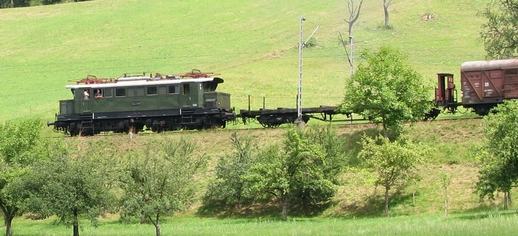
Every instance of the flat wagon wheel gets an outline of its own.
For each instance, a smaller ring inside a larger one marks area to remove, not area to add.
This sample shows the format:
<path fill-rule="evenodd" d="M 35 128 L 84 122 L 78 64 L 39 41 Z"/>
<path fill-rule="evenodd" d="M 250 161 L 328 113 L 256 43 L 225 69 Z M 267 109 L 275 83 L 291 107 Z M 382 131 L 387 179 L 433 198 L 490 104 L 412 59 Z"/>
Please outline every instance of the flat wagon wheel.
<path fill-rule="evenodd" d="M 269 128 L 270 127 L 268 123 L 268 122 L 263 121 L 260 119 L 258 119 L 259 122 L 263 128 Z"/>

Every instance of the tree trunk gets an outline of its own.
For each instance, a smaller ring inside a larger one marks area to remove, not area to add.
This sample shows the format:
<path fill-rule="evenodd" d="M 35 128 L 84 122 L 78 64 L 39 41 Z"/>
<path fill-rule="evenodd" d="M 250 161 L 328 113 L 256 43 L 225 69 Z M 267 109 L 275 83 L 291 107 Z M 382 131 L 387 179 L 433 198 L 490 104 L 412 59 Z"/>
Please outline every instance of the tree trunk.
<path fill-rule="evenodd" d="M 509 207 L 509 193 L 510 192 L 506 191 L 505 190 L 503 198 L 504 208 L 506 211 Z"/>
<path fill-rule="evenodd" d="M 73 210 L 73 236 L 79 236 L 79 231 L 78 212 L 77 210 Z"/>
<path fill-rule="evenodd" d="M 349 31 L 349 37 L 350 55 L 350 65 L 351 69 L 350 73 L 351 77 L 352 78 L 354 74 L 354 44 L 352 32 L 352 25 L 350 25 Z"/>
<path fill-rule="evenodd" d="M 149 218 L 154 225 L 155 227 L 155 232 L 156 236 L 160 236 L 161 235 L 160 222 L 160 215 L 161 214 L 157 213 L 154 220 L 150 217 Z"/>
<path fill-rule="evenodd" d="M 444 190 L 444 195 L 445 193 L 444 200 L 444 212 L 446 218 L 448 215 L 449 202 L 448 199 L 448 191 L 447 186 Z"/>
<path fill-rule="evenodd" d="M 282 219 L 286 220 L 288 215 L 288 208 L 289 206 L 288 199 L 286 196 L 282 198 L 282 211 L 281 215 Z"/>
<path fill-rule="evenodd" d="M 10 215 L 6 214 L 5 216 L 4 214 L 4 221 L 6 229 L 5 234 L 7 236 L 11 236 L 13 235 L 12 226 L 12 221 L 14 217 L 14 215 Z"/>
<path fill-rule="evenodd" d="M 160 236 L 161 234 L 160 223 L 158 222 L 156 222 L 155 226 L 156 236 Z"/>
<path fill-rule="evenodd" d="M 388 216 L 389 208 L 389 189 L 391 188 L 385 187 L 384 200 L 385 204 L 384 211 L 385 216 Z"/>
<path fill-rule="evenodd" d="M 9 1 L 11 2 L 11 8 L 14 8 L 14 0 Z"/>
<path fill-rule="evenodd" d="M 389 26 L 389 14 L 388 7 L 389 7 L 386 2 L 386 0 L 384 0 L 384 7 L 383 5 L 384 11 L 384 20 L 385 18 L 384 24 L 385 28 L 388 28 Z"/>

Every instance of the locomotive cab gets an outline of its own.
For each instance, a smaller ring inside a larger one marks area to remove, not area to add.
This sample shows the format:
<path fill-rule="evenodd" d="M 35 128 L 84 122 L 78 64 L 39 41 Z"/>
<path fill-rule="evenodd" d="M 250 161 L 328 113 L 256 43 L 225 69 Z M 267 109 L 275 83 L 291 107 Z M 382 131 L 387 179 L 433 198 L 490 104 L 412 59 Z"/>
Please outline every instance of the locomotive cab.
<path fill-rule="evenodd" d="M 209 108 L 215 108 L 222 109 L 226 111 L 230 111 L 231 110 L 230 105 L 230 94 L 227 93 L 217 92 L 216 91 L 218 84 L 223 83 L 223 79 L 215 77 L 213 81 L 205 82 L 204 82 L 202 86 L 203 88 L 203 95 L 204 107 Z"/>

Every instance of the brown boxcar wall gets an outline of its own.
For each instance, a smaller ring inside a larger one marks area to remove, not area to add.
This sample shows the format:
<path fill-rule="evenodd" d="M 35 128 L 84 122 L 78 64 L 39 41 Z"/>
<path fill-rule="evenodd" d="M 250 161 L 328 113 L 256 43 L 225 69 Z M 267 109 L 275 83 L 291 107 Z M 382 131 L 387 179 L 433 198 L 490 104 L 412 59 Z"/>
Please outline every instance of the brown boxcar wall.
<path fill-rule="evenodd" d="M 508 99 L 514 99 L 518 98 L 518 68 L 514 68 L 516 69 L 511 69 L 505 70 L 505 77 L 504 90 L 505 98 Z"/>
<path fill-rule="evenodd" d="M 499 68 L 499 61 L 492 61 L 485 64 L 480 62 L 480 69 L 475 66 L 477 62 L 470 63 L 461 69 L 461 80 L 463 97 L 462 101 L 463 105 L 495 103 L 499 103 L 507 99 L 514 99 L 518 98 L 518 60 L 507 60 L 501 64 L 507 66 L 505 67 Z"/>
<path fill-rule="evenodd" d="M 492 102 L 497 102 L 501 101 L 503 97 L 504 79 L 502 70 L 494 70 L 490 71 L 476 71 L 462 72 L 462 78 L 463 104 L 485 103 Z"/>

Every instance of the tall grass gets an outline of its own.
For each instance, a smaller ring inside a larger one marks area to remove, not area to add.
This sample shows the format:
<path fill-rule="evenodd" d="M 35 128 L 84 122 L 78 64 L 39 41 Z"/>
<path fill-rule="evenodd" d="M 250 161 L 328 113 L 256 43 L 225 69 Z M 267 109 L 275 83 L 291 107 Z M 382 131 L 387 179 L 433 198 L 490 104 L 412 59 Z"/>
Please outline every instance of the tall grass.
<path fill-rule="evenodd" d="M 505 212 L 491 212 L 467 214 L 454 214 L 447 218 L 435 215 L 426 215 L 410 217 L 406 216 L 383 218 L 351 218 L 347 219 L 341 218 L 294 218 L 287 221 L 281 221 L 273 219 L 225 219 L 186 217 L 172 218 L 161 224 L 163 235 L 399 235 L 435 235 L 439 236 L 450 235 L 515 235 L 518 230 L 518 214 L 512 210 Z M 99 223 L 98 227 L 94 227 L 86 222 L 82 222 L 81 235 L 152 235 L 154 230 L 152 225 L 138 224 L 121 224 L 115 219 L 104 219 Z M 70 235 L 71 228 L 60 225 L 52 224 L 54 219 L 35 221 L 19 218 L 14 223 L 16 235 Z"/>

